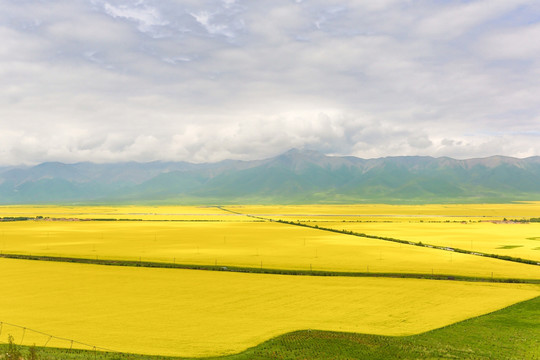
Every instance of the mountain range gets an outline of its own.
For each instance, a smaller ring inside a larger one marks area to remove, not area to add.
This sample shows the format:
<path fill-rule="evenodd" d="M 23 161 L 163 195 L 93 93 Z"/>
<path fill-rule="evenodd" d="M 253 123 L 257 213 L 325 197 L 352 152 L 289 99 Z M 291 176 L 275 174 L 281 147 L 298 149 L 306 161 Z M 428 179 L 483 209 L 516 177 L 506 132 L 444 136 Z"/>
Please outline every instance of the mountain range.
<path fill-rule="evenodd" d="M 227 160 L 215 163 L 164 162 L 99 164 L 87 162 L 69 164 L 50 162 L 32 166 L 15 166 L 0 168 L 0 204 L 85 203 L 159 203 L 182 204 L 252 203 L 379 203 L 492 202 L 520 200 L 540 200 L 540 156 L 522 159 L 500 156 L 463 160 L 458 160 L 446 157 L 405 156 L 365 159 L 349 156 L 328 156 L 315 151 L 293 149 L 276 157 L 251 161 Z"/>

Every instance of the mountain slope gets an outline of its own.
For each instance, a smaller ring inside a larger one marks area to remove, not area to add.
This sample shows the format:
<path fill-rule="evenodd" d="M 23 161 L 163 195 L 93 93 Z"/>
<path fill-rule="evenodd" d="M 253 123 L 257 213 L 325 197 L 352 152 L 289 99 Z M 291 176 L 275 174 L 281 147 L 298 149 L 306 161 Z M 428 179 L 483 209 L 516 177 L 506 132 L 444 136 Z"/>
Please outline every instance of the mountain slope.
<path fill-rule="evenodd" d="M 198 164 L 183 162 L 166 162 L 101 164 L 85 163 L 68 164 L 56 163 L 46 163 L 31 167 L 18 167 L 0 168 L 0 204 L 25 203 L 112 202 L 228 203 L 279 202 L 283 203 L 384 202 L 445 202 L 535 200 L 540 199 L 540 157 L 521 159 L 497 156 L 480 159 L 457 160 L 446 157 L 439 158 L 415 156 L 362 159 L 350 156 L 342 157 L 327 156 L 317 152 L 294 149 L 273 158 L 253 161 L 228 160 L 216 163 Z"/>

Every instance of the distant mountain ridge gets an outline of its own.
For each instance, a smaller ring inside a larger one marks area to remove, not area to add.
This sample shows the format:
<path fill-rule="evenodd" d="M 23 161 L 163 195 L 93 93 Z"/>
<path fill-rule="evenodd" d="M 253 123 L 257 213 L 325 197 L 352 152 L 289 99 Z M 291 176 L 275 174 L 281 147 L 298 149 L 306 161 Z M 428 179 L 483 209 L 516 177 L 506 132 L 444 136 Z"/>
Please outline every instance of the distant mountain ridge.
<path fill-rule="evenodd" d="M 540 156 L 522 159 L 500 156 L 463 160 L 442 157 L 410 156 L 363 159 L 351 156 L 328 156 L 315 151 L 294 149 L 272 158 L 251 161 L 227 160 L 215 163 L 194 164 L 187 162 L 165 162 L 97 164 L 88 162 L 69 164 L 50 162 L 30 167 L 0 167 L 0 204 L 33 203 L 190 203 L 340 203 L 363 202 L 412 203 L 447 202 L 487 202 L 521 200 L 540 200 Z"/>

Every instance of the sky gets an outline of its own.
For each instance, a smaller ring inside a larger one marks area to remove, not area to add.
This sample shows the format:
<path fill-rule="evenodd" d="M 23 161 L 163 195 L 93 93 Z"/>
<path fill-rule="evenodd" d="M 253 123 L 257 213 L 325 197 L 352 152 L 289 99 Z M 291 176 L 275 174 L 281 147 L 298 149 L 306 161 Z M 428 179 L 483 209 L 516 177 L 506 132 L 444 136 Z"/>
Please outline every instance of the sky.
<path fill-rule="evenodd" d="M 93 0 L 0 0 L 0 165 L 35 164 L 48 161 L 74 162 L 169 161 L 213 162 L 228 159 L 252 160 L 274 156 L 293 148 L 316 150 L 331 155 L 351 155 L 364 158 L 408 155 L 447 156 L 460 159 L 501 155 L 523 158 L 540 155 L 540 2 L 520 0 L 421 1 L 411 0 Z"/>

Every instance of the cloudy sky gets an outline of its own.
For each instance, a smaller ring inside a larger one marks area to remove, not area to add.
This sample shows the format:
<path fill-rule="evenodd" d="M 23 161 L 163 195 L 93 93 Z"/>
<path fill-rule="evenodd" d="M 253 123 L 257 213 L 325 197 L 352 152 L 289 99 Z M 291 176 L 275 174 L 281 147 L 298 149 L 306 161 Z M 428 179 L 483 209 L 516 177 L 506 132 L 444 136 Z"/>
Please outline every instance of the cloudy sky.
<path fill-rule="evenodd" d="M 183 160 L 195 162 L 272 157 L 293 147 L 318 150 L 328 154 L 357 156 L 367 158 L 402 155 L 425 155 L 464 158 L 504 155 L 519 157 L 540 155 L 540 5 L 539 1 L 505 0 L 434 1 L 398 0 L 0 0 L 0 165 L 47 162 Z"/>

